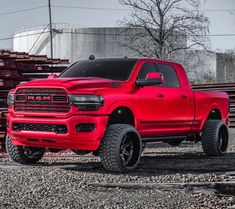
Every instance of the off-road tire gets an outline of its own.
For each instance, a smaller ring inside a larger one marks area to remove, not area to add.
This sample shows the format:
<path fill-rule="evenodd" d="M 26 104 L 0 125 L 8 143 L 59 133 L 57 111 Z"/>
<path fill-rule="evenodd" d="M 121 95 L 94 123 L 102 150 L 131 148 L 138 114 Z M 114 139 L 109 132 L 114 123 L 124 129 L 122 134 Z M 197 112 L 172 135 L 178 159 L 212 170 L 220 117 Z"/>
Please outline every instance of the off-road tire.
<path fill-rule="evenodd" d="M 139 134 L 133 126 L 126 124 L 115 124 L 110 126 L 109 126 L 106 131 L 103 139 L 100 146 L 99 153 L 101 160 L 102 163 L 106 171 L 119 173 L 122 172 L 127 172 L 131 171 L 136 168 L 139 162 L 141 154 L 142 146 L 141 140 Z M 125 159 L 123 153 L 126 151 L 122 151 L 125 144 L 122 143 L 130 143 L 130 151 L 132 146 L 133 150 L 131 155 L 130 153 L 129 163 L 123 161 L 125 160 L 122 159 Z"/>
<path fill-rule="evenodd" d="M 216 156 L 221 156 L 225 153 L 226 153 L 228 146 L 228 138 L 229 140 L 228 130 L 226 126 L 223 121 L 219 120 L 208 120 L 205 125 L 203 129 L 201 137 L 202 145 L 203 150 L 207 157 Z"/>
<path fill-rule="evenodd" d="M 7 152 L 12 160 L 18 163 L 23 164 L 33 164 L 39 161 L 43 157 L 45 150 L 46 149 L 41 148 L 25 147 L 21 146 L 17 146 L 13 144 L 11 139 L 9 135 L 7 135 L 6 138 L 6 148 Z M 31 149 L 29 150 L 37 154 L 35 154 L 32 156 L 27 156 L 25 152 L 25 149 Z"/>

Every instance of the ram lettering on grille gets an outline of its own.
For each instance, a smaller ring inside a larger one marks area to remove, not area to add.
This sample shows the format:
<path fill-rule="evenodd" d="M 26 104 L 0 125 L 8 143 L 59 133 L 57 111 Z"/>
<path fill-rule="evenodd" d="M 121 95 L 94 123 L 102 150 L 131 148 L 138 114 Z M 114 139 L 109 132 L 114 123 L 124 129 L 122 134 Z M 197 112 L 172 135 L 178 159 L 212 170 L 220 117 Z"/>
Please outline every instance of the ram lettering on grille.
<path fill-rule="evenodd" d="M 16 98 L 14 107 L 16 112 L 61 112 L 61 113 L 65 112 L 65 113 L 69 111 L 70 110 L 70 106 L 68 100 L 68 96 L 66 91 L 62 89 L 56 88 L 23 88 L 17 90 L 15 99 Z"/>

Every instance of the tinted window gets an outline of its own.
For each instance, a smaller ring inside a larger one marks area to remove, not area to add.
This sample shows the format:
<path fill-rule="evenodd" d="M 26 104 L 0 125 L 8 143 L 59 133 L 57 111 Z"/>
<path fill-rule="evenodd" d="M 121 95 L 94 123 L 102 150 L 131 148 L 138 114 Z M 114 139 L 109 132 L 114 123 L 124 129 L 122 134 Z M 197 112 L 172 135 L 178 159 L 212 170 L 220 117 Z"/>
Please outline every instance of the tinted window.
<path fill-rule="evenodd" d="M 180 87 L 180 85 L 177 74 L 175 70 L 172 66 L 163 64 L 156 64 L 157 70 L 159 72 L 163 74 L 165 82 L 164 80 L 164 86 L 171 87 L 176 87 L 176 88 Z"/>
<path fill-rule="evenodd" d="M 147 73 L 152 72 L 156 72 L 156 68 L 154 63 L 144 63 L 140 70 L 138 77 L 138 80 L 142 80 L 146 79 L 146 77 Z"/>
<path fill-rule="evenodd" d="M 60 77 L 64 78 L 77 77 L 96 77 L 109 79 L 114 80 L 119 80 L 123 81 L 128 79 L 137 60 L 133 59 L 101 59 L 99 60 L 92 60 L 80 61 L 76 63 L 70 67 L 63 73 L 62 73 Z"/>

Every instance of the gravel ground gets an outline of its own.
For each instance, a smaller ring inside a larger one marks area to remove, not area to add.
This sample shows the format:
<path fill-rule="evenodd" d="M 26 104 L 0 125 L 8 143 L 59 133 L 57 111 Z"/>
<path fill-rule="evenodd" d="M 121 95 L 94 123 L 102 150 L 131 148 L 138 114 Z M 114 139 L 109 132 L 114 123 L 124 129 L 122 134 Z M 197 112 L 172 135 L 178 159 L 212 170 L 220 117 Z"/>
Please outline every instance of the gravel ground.
<path fill-rule="evenodd" d="M 126 174 L 114 174 L 106 173 L 102 167 L 99 158 L 90 155 L 82 156 L 78 156 L 69 152 L 63 153 L 59 156 L 46 155 L 41 162 L 33 166 L 22 166 L 11 161 L 3 154 L 0 155 L 0 208 L 170 208 L 174 209 L 181 208 L 235 208 L 235 188 L 230 189 L 226 194 L 222 191 L 218 189 L 189 187 L 168 190 L 145 186 L 149 185 L 173 183 L 180 185 L 184 183 L 227 182 L 235 182 L 235 134 L 230 134 L 230 148 L 228 154 L 220 158 L 211 158 L 207 159 L 203 154 L 200 143 L 196 144 L 184 143 L 178 147 L 171 147 L 165 144 L 153 144 L 148 146 L 145 150 L 139 166 L 134 172 Z M 114 185 L 114 187 L 106 187 L 103 183 Z M 141 187 L 135 187 L 132 185 L 138 185 Z M 123 187 L 123 184 L 128 186 Z"/>

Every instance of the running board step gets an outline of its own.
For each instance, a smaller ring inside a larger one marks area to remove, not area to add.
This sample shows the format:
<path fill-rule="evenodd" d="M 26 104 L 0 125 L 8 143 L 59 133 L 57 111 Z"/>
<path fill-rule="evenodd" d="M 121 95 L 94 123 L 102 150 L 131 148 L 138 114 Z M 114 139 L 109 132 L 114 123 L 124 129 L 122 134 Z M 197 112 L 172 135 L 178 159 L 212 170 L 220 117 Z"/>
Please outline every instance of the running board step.
<path fill-rule="evenodd" d="M 142 142 L 146 142 L 144 143 L 151 142 L 165 141 L 169 140 L 171 141 L 179 139 L 184 140 L 188 138 L 188 136 L 166 136 L 164 137 L 153 137 L 145 138 L 141 138 Z"/>

